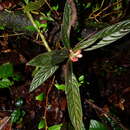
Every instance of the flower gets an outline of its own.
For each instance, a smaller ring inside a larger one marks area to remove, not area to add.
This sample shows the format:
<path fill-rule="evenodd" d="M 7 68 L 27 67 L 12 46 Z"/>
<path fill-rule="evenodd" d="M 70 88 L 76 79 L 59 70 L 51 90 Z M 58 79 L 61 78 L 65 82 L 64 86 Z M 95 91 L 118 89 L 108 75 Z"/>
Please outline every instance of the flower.
<path fill-rule="evenodd" d="M 77 62 L 79 58 L 82 58 L 84 56 L 81 54 L 81 50 L 79 50 L 75 52 L 72 51 L 72 50 L 68 50 L 70 51 L 70 56 L 69 57 L 72 62 Z"/>

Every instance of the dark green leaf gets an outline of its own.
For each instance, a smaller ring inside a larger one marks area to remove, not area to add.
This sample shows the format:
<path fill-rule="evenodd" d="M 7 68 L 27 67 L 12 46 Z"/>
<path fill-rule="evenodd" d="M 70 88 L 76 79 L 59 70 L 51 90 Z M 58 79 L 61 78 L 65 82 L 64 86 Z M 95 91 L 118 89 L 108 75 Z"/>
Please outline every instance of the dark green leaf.
<path fill-rule="evenodd" d="M 15 82 L 8 80 L 10 79 L 3 79 L 1 80 L 0 81 L 0 88 L 7 88 L 13 85 L 14 83 Z"/>
<path fill-rule="evenodd" d="M 60 63 L 64 61 L 66 57 L 67 58 L 68 57 L 68 53 L 67 50 L 63 49 L 64 50 L 56 50 L 49 52 L 43 53 L 33 58 L 32 60 L 27 63 L 28 65 L 35 66 L 40 66 L 38 67 L 47 66 L 51 66 L 52 64 L 52 66 Z"/>
<path fill-rule="evenodd" d="M 5 30 L 5 27 L 0 25 L 0 30 Z"/>
<path fill-rule="evenodd" d="M 23 76 L 22 78 L 22 75 L 21 75 L 17 73 L 18 74 L 14 74 L 12 77 L 12 78 L 14 81 L 18 81 L 22 80 Z"/>
<path fill-rule="evenodd" d="M 30 12 L 31 11 L 40 9 L 45 3 L 45 0 L 35 0 L 35 2 L 30 2 L 25 6 L 24 7 L 24 11 L 26 12 Z"/>
<path fill-rule="evenodd" d="M 5 64 L 0 65 L 0 78 L 6 78 L 14 76 L 13 75 L 13 65 L 9 63 L 5 63 Z"/>
<path fill-rule="evenodd" d="M 93 3 L 89 2 L 85 5 L 83 5 L 85 9 L 90 8 L 92 4 Z"/>
<path fill-rule="evenodd" d="M 70 35 L 70 31 L 71 27 L 70 28 L 71 14 L 72 14 L 71 10 L 72 12 L 71 7 L 68 3 L 69 2 L 66 2 L 63 15 L 63 24 L 61 30 L 61 32 L 62 40 L 66 48 L 70 48 L 70 40 L 69 39 Z"/>
<path fill-rule="evenodd" d="M 76 78 L 73 73 L 72 67 L 72 63 L 70 62 L 68 62 L 66 67 L 67 71 L 65 75 L 65 83 L 66 85 L 65 90 L 67 99 L 68 109 L 69 114 L 70 118 L 71 121 L 75 129 L 76 130 L 85 130 L 83 122 L 83 119 L 82 110 L 80 96 L 79 88 L 79 84 Z"/>
<path fill-rule="evenodd" d="M 43 83 L 51 76 L 52 76 L 54 72 L 58 69 L 58 66 L 52 66 L 54 67 L 51 66 L 47 67 L 49 66 L 45 67 L 41 67 L 41 68 L 35 75 L 32 81 L 30 88 L 30 92 L 32 92 L 34 90 Z"/>
<path fill-rule="evenodd" d="M 14 110 L 11 114 L 11 122 L 14 123 L 18 123 L 22 118 L 25 114 L 25 111 L 18 109 L 16 110 Z"/>
<path fill-rule="evenodd" d="M 120 121 L 119 117 L 118 117 L 113 113 L 110 112 L 111 116 L 110 118 L 110 116 L 108 116 L 102 117 L 105 122 L 110 125 L 111 125 L 112 130 L 123 130 L 125 129 L 121 128 L 120 124 L 119 126 Z M 116 118 L 116 121 L 111 118 L 112 117 L 113 117 Z M 112 108 L 115 109 L 117 108 Z M 117 111 L 116 109 L 115 111 Z"/>
<path fill-rule="evenodd" d="M 41 120 L 38 125 L 38 129 L 42 129 L 45 128 L 45 120 Z"/>
<path fill-rule="evenodd" d="M 15 123 L 20 119 L 21 113 L 20 109 L 16 110 L 14 110 L 11 115 L 11 122 L 14 123 Z"/>
<path fill-rule="evenodd" d="M 127 21 L 120 22 L 114 25 L 107 27 L 94 35 L 89 39 L 87 40 L 83 40 L 77 45 L 76 46 L 74 49 L 74 50 L 85 49 L 85 51 L 89 51 L 100 48 L 104 46 L 109 45 L 109 44 L 114 42 L 121 38 L 130 32 L 130 20 L 125 20 Z"/>
<path fill-rule="evenodd" d="M 98 121 L 94 120 L 91 120 L 90 123 L 89 130 L 108 130 L 108 128 L 104 125 Z"/>
<path fill-rule="evenodd" d="M 54 125 L 49 127 L 48 130 L 61 130 L 62 124 L 57 124 L 59 125 Z"/>

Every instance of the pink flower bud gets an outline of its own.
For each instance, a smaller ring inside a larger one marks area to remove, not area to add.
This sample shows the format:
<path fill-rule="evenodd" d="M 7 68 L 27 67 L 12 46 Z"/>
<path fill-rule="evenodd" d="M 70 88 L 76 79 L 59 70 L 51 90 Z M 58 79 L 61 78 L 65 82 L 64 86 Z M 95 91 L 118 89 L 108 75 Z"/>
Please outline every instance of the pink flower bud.
<path fill-rule="evenodd" d="M 81 54 L 81 50 L 79 50 L 75 52 L 74 53 L 71 49 L 70 51 L 70 56 L 69 56 L 71 61 L 73 62 L 77 62 L 78 60 L 78 58 L 82 58 L 84 56 Z"/>

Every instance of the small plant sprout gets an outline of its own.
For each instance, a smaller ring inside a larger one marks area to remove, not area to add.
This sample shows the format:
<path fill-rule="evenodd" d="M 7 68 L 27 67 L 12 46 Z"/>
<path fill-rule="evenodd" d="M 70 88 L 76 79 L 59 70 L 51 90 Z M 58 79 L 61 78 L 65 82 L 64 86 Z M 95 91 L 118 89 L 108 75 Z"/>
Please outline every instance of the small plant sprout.
<path fill-rule="evenodd" d="M 14 69 L 12 64 L 10 63 L 5 63 L 1 65 L 0 66 L 0 88 L 8 88 L 15 84 L 15 81 L 20 81 L 22 77 L 14 72 Z"/>
<path fill-rule="evenodd" d="M 60 8 L 59 7 L 58 5 L 55 6 L 54 7 L 53 5 L 52 10 L 56 11 Z"/>
<path fill-rule="evenodd" d="M 34 98 L 39 101 L 43 101 L 45 97 L 45 94 L 44 93 L 40 93 L 39 95 Z"/>
<path fill-rule="evenodd" d="M 11 114 L 11 122 L 13 123 L 20 124 L 18 123 L 22 122 L 23 118 L 25 115 L 26 114 L 24 110 L 18 109 L 14 110 Z"/>
<path fill-rule="evenodd" d="M 81 50 L 79 50 L 75 52 L 74 53 L 71 49 L 70 51 L 70 56 L 69 57 L 72 62 L 77 62 L 79 58 L 82 58 L 84 56 L 81 54 Z"/>
<path fill-rule="evenodd" d="M 42 119 L 42 121 L 41 119 L 38 125 L 38 129 L 42 129 L 45 128 L 45 120 Z"/>
<path fill-rule="evenodd" d="M 65 91 L 65 85 L 63 84 L 55 84 L 55 87 L 59 90 Z"/>

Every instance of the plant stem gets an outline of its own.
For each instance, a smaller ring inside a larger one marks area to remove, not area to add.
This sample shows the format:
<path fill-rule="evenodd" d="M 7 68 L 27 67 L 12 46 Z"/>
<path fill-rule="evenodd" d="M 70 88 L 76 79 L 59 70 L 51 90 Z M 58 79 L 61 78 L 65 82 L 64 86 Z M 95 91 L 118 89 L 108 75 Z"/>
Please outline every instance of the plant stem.
<path fill-rule="evenodd" d="M 47 116 L 47 112 L 48 102 L 50 91 L 51 91 L 55 81 L 55 76 L 54 76 L 51 83 L 49 87 L 46 95 L 45 108 L 44 115 L 43 119 L 45 120 L 45 130 L 47 130 L 48 129 L 47 120 L 46 121 Z"/>
<path fill-rule="evenodd" d="M 30 12 L 26 12 L 27 15 L 32 24 L 35 28 L 40 36 L 43 43 L 43 44 L 48 52 L 52 51 L 51 50 L 44 36 L 41 32 L 40 29 L 39 29 L 34 21 L 34 20 Z"/>

